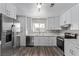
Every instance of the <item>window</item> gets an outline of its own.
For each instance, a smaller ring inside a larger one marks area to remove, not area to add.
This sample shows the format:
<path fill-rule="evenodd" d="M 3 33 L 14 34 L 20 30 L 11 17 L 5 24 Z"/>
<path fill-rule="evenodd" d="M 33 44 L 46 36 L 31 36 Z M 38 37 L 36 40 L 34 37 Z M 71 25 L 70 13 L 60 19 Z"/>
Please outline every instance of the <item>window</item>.
<path fill-rule="evenodd" d="M 43 29 L 45 28 L 45 24 L 41 23 L 40 24 L 40 28 Z"/>
<path fill-rule="evenodd" d="M 44 32 L 45 30 L 45 23 L 33 23 L 33 32 Z"/>

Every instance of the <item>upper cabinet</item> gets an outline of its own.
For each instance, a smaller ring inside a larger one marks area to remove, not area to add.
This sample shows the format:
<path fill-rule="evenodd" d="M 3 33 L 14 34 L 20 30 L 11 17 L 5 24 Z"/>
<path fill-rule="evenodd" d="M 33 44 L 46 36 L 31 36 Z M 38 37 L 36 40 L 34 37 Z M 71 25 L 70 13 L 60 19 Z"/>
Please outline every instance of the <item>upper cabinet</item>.
<path fill-rule="evenodd" d="M 0 3 L 0 13 L 1 13 L 9 17 L 16 19 L 16 8 L 13 4 L 5 3 Z"/>
<path fill-rule="evenodd" d="M 48 30 L 50 30 L 54 29 L 54 17 L 49 17 L 48 20 L 47 24 L 48 22 Z"/>
<path fill-rule="evenodd" d="M 27 25 L 26 32 L 27 30 L 27 34 L 31 34 L 32 32 L 32 18 L 31 17 L 27 17 L 27 21 L 25 22 L 27 22 L 26 27 Z"/>
<path fill-rule="evenodd" d="M 60 26 L 60 17 L 58 16 L 54 17 L 50 17 L 46 20 L 49 20 L 47 21 L 48 25 L 48 30 L 60 30 L 61 29 Z"/>
<path fill-rule="evenodd" d="M 79 30 L 79 4 L 75 5 L 75 6 L 71 8 L 71 12 L 72 20 L 72 25 L 71 30 Z"/>
<path fill-rule="evenodd" d="M 58 16 L 57 15 L 54 19 L 54 27 L 55 25 L 54 29 L 57 30 L 61 30 L 60 25 L 60 17 Z"/>
<path fill-rule="evenodd" d="M 65 14 L 66 24 L 71 24 L 71 9 L 69 9 Z"/>
<path fill-rule="evenodd" d="M 61 26 L 67 24 L 71 24 L 71 9 L 69 9 L 69 10 L 65 12 L 65 13 L 60 16 L 60 24 Z"/>
<path fill-rule="evenodd" d="M 64 25 L 66 20 L 65 19 L 65 14 L 64 14 L 60 16 L 60 25 Z"/>
<path fill-rule="evenodd" d="M 60 16 L 60 24 L 61 26 L 67 24 L 71 24 L 71 26 L 70 30 L 79 30 L 79 4 L 78 4 L 74 6 L 68 10 L 63 14 Z"/>

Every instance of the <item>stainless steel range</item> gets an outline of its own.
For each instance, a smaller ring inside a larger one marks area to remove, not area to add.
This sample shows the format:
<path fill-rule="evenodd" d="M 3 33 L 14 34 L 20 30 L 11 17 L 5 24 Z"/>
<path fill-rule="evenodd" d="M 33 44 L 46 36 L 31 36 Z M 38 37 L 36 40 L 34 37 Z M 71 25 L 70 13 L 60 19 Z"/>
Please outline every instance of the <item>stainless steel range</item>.
<path fill-rule="evenodd" d="M 65 37 L 57 36 L 57 45 L 64 53 L 64 38 Z"/>

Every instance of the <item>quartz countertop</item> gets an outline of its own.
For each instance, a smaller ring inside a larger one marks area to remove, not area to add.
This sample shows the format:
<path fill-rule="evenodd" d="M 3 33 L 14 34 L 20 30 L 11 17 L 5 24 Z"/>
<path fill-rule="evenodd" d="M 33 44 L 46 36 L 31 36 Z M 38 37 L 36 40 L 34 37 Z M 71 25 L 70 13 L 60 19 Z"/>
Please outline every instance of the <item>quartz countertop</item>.
<path fill-rule="evenodd" d="M 55 37 L 60 35 L 51 35 L 45 34 L 47 35 L 38 35 L 30 34 L 25 36 L 50 36 Z"/>
<path fill-rule="evenodd" d="M 28 36 L 54 36 L 52 37 L 61 36 L 59 35 L 51 35 L 45 34 L 47 35 L 42 35 L 30 34 L 25 35 Z M 19 36 L 21 35 L 17 35 L 15 36 Z"/>
<path fill-rule="evenodd" d="M 15 36 L 19 36 L 21 35 L 17 35 Z"/>

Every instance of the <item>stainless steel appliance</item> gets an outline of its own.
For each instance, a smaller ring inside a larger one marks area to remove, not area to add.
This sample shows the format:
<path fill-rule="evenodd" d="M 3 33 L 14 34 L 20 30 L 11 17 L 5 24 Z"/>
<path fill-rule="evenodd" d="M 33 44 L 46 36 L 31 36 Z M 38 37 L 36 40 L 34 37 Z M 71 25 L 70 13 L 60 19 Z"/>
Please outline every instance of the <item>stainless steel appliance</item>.
<path fill-rule="evenodd" d="M 77 34 L 75 33 L 65 33 L 65 38 L 68 39 L 77 39 Z"/>
<path fill-rule="evenodd" d="M 33 47 L 34 46 L 34 42 L 32 42 L 32 39 L 34 41 L 34 37 L 32 36 L 26 36 L 26 47 Z"/>
<path fill-rule="evenodd" d="M 64 53 L 64 37 L 58 36 L 57 37 L 57 47 L 59 47 Z"/>
<path fill-rule="evenodd" d="M 6 33 L 6 43 L 12 41 L 12 31 L 11 30 L 7 30 Z"/>

